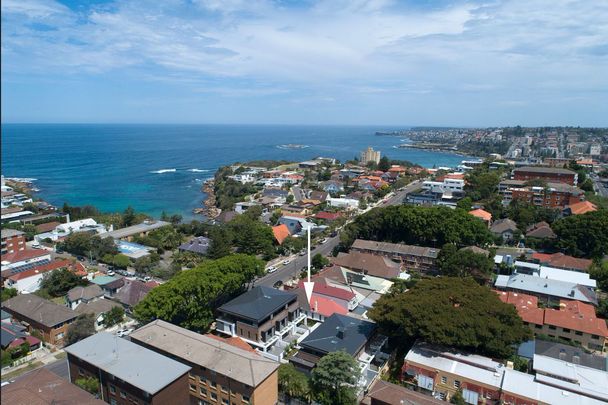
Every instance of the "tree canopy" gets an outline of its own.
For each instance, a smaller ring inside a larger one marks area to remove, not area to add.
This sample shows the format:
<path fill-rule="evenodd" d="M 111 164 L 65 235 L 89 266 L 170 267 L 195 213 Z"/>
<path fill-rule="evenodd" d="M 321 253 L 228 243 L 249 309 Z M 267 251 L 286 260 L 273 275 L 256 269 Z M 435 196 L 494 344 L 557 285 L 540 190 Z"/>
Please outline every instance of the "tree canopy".
<path fill-rule="evenodd" d="M 43 276 L 40 286 L 40 288 L 44 290 L 52 297 L 59 297 L 64 295 L 71 289 L 77 286 L 84 286 L 88 284 L 88 282 L 75 274 L 67 268 L 63 268 L 48 273 Z"/>
<path fill-rule="evenodd" d="M 600 209 L 600 210 L 580 215 L 573 215 L 556 221 L 552 227 L 558 238 L 557 247 L 574 256 L 600 258 L 608 253 L 608 210 Z"/>
<path fill-rule="evenodd" d="M 333 405 L 352 404 L 356 404 L 356 395 L 354 386 L 356 386 L 360 375 L 358 363 L 353 357 L 344 351 L 336 351 L 328 354 L 322 357 L 312 371 L 312 380 L 315 399 L 322 404 Z"/>
<path fill-rule="evenodd" d="M 506 358 L 512 353 L 512 346 L 530 337 L 530 330 L 525 327 L 514 306 L 501 302 L 496 293 L 486 287 L 478 285 L 472 278 L 440 277 L 420 280 L 412 289 L 406 292 L 383 295 L 368 313 L 369 317 L 377 322 L 385 334 L 402 339 L 406 337 L 423 339 L 427 342 L 469 350 L 481 354 L 502 358 Z"/>
<path fill-rule="evenodd" d="M 66 345 L 70 345 L 95 334 L 95 328 L 94 324 L 95 322 L 93 314 L 83 314 L 78 317 L 68 328 L 66 335 Z"/>
<path fill-rule="evenodd" d="M 483 283 L 489 279 L 494 266 L 494 261 L 486 255 L 481 253 L 476 253 L 470 250 L 458 250 L 454 244 L 445 244 L 442 248 L 438 256 L 437 262 L 440 273 L 445 276 L 466 277 L 471 276 L 481 283 Z"/>
<path fill-rule="evenodd" d="M 156 319 L 162 319 L 168 322 L 196 331 L 206 331 L 214 318 L 214 310 L 218 307 L 246 290 L 247 284 L 251 282 L 255 276 L 264 275 L 264 262 L 251 256 L 236 254 L 212 261 L 208 261 L 190 270 L 180 272 L 167 282 L 150 291 L 146 297 L 134 308 L 134 315 L 141 323 L 146 323 Z"/>
<path fill-rule="evenodd" d="M 310 396 L 311 390 L 308 378 L 304 373 L 297 371 L 291 362 L 286 364 L 281 364 L 278 369 L 279 390 L 289 398 L 295 398 L 304 400 L 308 400 Z"/>
<path fill-rule="evenodd" d="M 371 240 L 432 246 L 436 245 L 441 246 L 447 243 L 454 243 L 461 246 L 470 245 L 484 245 L 490 243 L 493 239 L 486 225 L 463 210 L 454 210 L 447 207 L 426 207 L 404 205 L 381 208 L 376 208 L 356 218 L 352 223 L 347 226 L 342 234 L 342 242 L 349 247 L 356 238 L 370 239 Z"/>

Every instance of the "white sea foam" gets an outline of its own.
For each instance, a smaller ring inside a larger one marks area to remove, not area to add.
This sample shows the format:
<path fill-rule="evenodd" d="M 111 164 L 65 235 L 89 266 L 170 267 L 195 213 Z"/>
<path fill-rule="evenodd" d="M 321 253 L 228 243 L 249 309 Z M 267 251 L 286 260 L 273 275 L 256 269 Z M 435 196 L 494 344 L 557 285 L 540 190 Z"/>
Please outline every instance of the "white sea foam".
<path fill-rule="evenodd" d="M 197 173 L 208 172 L 210 171 L 206 169 L 202 169 L 192 168 L 187 170 L 190 172 Z"/>
<path fill-rule="evenodd" d="M 174 172 L 175 172 L 178 170 L 174 168 L 171 169 L 162 169 L 154 171 L 152 171 L 149 173 L 160 174 Z"/>

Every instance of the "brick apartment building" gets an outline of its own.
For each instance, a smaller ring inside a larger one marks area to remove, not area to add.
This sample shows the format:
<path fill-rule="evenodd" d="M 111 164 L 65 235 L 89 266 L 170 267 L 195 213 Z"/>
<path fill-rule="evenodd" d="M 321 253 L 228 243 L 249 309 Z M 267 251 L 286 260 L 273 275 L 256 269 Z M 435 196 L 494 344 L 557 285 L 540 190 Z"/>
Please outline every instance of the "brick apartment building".
<path fill-rule="evenodd" d="M 188 380 L 188 385 L 185 389 L 191 404 L 274 405 L 278 400 L 278 363 L 263 357 L 245 343 L 241 341 L 245 348 L 239 347 L 228 343 L 233 339 L 240 340 L 240 338 L 231 338 L 225 339 L 210 335 L 202 335 L 157 319 L 130 334 L 131 341 L 163 355 L 174 359 L 191 367 Z"/>
<path fill-rule="evenodd" d="M 16 252 L 25 250 L 26 246 L 25 235 L 23 232 L 17 230 L 9 229 L 2 229 L 0 238 L 1 240 L 1 255 L 11 254 Z"/>
<path fill-rule="evenodd" d="M 573 186 L 577 186 L 578 174 L 575 172 L 564 168 L 552 167 L 529 166 L 520 168 L 514 169 L 514 179 L 526 181 L 535 180 L 543 180 L 547 182 L 559 182 L 568 184 Z"/>
<path fill-rule="evenodd" d="M 440 249 L 394 243 L 370 241 L 371 240 L 356 239 L 350 250 L 357 252 L 373 254 L 383 256 L 393 260 L 399 260 L 409 271 L 410 269 L 424 271 L 434 270 L 436 266 L 436 262 Z"/>
<path fill-rule="evenodd" d="M 134 405 L 189 404 L 188 387 L 188 374 L 190 367 L 124 339 L 105 332 L 100 332 L 65 348 L 67 355 L 70 381 L 74 382 L 80 378 L 94 378 L 100 383 L 100 395 L 102 400 L 113 405 Z"/>

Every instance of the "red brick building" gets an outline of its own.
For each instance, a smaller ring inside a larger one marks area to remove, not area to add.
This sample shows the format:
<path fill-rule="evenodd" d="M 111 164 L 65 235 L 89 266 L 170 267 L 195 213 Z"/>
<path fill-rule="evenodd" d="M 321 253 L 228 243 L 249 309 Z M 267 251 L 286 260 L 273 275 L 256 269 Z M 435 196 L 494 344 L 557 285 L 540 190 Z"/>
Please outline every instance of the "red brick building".
<path fill-rule="evenodd" d="M 560 182 L 575 186 L 578 180 L 578 176 L 576 172 L 567 169 L 555 167 L 525 167 L 514 169 L 514 180 L 522 180 L 526 181 L 539 179 L 549 182 Z"/>
<path fill-rule="evenodd" d="M 1 255 L 11 254 L 16 252 L 25 250 L 26 246 L 25 242 L 25 234 L 21 231 L 10 229 L 1 229 Z"/>

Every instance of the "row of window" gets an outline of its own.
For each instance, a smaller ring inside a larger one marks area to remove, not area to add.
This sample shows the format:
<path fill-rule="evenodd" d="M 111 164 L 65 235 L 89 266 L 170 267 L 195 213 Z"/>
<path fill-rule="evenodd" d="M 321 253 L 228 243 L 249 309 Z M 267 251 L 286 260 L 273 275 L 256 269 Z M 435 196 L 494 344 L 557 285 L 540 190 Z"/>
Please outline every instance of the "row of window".
<path fill-rule="evenodd" d="M 199 392 L 201 396 L 205 398 L 210 398 L 214 402 L 218 402 L 218 397 L 216 393 L 211 391 L 208 392 L 204 387 L 200 387 Z M 220 402 L 224 405 L 230 405 L 230 401 L 226 398 L 222 398 Z M 242 403 L 249 403 L 250 398 L 242 394 Z M 197 388 L 194 384 L 189 384 L 190 391 L 196 392 Z M 235 392 L 231 392 L 231 396 L 236 396 Z M 222 388 L 222 392 L 227 393 L 226 389 Z M 237 404 L 234 401 L 233 404 Z"/>
<path fill-rule="evenodd" d="M 205 385 L 212 389 L 217 389 L 217 383 L 199 376 L 199 380 L 200 384 Z M 200 394 L 205 397 L 207 397 L 207 391 L 204 387 L 200 387 Z M 222 393 L 228 394 L 228 388 L 220 385 L 220 389 Z M 217 396 L 214 392 L 210 392 L 211 399 L 217 402 Z M 196 392 L 197 388 L 195 384 L 190 384 L 190 391 Z M 248 403 L 250 398 L 242 394 L 241 393 L 244 403 Z M 195 380 L 196 376 L 192 374 L 189 374 L 190 379 Z M 231 390 L 230 395 L 233 396 L 237 395 Z M 216 375 L 214 371 L 208 370 L 214 375 Z"/>

